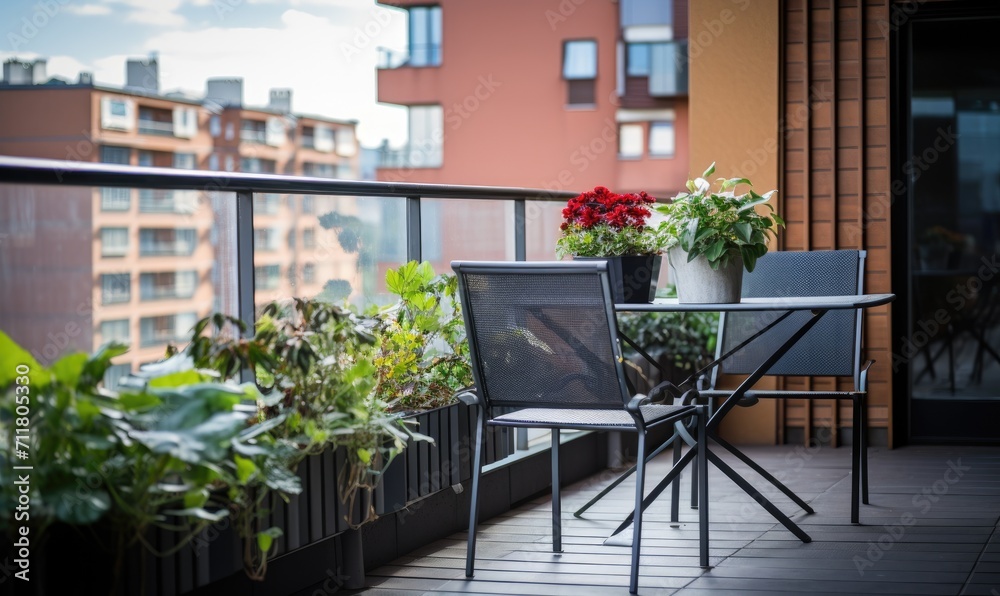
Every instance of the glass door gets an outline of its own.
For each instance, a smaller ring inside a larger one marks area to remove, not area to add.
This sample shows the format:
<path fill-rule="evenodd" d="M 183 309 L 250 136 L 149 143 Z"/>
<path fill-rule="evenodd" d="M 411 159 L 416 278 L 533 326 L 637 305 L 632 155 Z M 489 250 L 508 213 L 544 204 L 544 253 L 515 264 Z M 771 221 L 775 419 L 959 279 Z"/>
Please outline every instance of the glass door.
<path fill-rule="evenodd" d="M 1000 414 L 1000 72 L 995 63 L 1000 54 L 999 18 L 994 14 L 971 18 L 922 18 L 910 24 L 908 54 L 909 112 L 907 136 L 908 158 L 902 168 L 909 185 L 908 334 L 900 339 L 896 356 L 909 364 L 910 438 L 928 441 L 999 441 L 995 421 Z"/>

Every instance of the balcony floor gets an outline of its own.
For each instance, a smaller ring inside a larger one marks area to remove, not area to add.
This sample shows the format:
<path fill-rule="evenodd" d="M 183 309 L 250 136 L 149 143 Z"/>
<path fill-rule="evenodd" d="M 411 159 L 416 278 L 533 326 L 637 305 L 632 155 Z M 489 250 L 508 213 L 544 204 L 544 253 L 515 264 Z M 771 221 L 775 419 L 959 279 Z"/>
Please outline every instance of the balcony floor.
<path fill-rule="evenodd" d="M 910 447 L 894 450 L 871 450 L 871 505 L 861 507 L 862 526 L 849 524 L 849 449 L 818 448 L 813 452 L 789 446 L 747 448 L 747 452 L 811 504 L 817 513 L 809 516 L 759 482 L 753 482 L 814 539 L 809 545 L 801 543 L 710 464 L 711 570 L 701 570 L 697 558 L 697 512 L 684 505 L 689 494 L 688 474 L 683 478 L 680 528 L 669 524 L 669 490 L 645 514 L 639 593 L 689 595 L 728 594 L 762 595 L 783 594 L 1000 594 L 1000 538 L 996 537 L 1000 507 L 1000 447 Z M 480 525 L 475 579 L 464 578 L 465 533 L 455 534 L 367 574 L 368 595 L 403 595 L 452 593 L 573 595 L 627 594 L 630 549 L 625 539 L 616 547 L 602 543 L 631 506 L 634 485 L 626 482 L 578 520 L 571 513 L 616 477 L 610 471 L 563 489 L 563 554 L 550 553 L 550 498 L 540 498 Z M 651 465 L 649 478 L 658 479 L 669 467 L 669 459 L 662 455 Z M 741 471 L 750 472 L 731 457 L 726 461 Z"/>

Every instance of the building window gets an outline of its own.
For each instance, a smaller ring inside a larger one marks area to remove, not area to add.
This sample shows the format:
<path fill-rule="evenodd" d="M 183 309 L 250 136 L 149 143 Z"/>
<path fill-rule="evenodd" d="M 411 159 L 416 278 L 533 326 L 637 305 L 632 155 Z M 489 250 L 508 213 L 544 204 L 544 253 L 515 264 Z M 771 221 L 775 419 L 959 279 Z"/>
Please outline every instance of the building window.
<path fill-rule="evenodd" d="M 316 268 L 314 263 L 305 263 L 302 268 L 302 277 L 303 283 L 311 284 L 315 283 L 316 277 Z"/>
<path fill-rule="evenodd" d="M 242 141 L 254 143 L 265 143 L 267 139 L 267 133 L 266 122 L 262 121 L 248 120 L 242 120 L 241 127 L 240 137 Z"/>
<path fill-rule="evenodd" d="M 654 97 L 661 96 L 673 96 L 687 93 L 688 86 L 686 41 L 650 44 L 649 94 Z"/>
<path fill-rule="evenodd" d="M 626 158 L 634 158 L 641 157 L 644 151 L 643 134 L 643 124 L 630 123 L 619 125 L 619 157 Z"/>
<path fill-rule="evenodd" d="M 277 214 L 280 202 L 280 195 L 273 193 L 255 193 L 253 196 L 253 207 L 255 215 L 263 214 L 270 215 Z"/>
<path fill-rule="evenodd" d="M 173 229 L 169 228 L 151 228 L 147 229 L 140 229 L 140 256 L 187 256 L 193 254 L 197 243 L 196 230 L 192 228 Z"/>
<path fill-rule="evenodd" d="M 152 151 L 140 150 L 138 154 L 137 164 L 142 167 L 153 167 L 155 163 L 154 155 Z"/>
<path fill-rule="evenodd" d="M 111 304 L 125 303 L 130 301 L 130 273 L 121 273 L 119 274 L 101 274 L 102 304 L 106 305 Z"/>
<path fill-rule="evenodd" d="M 217 115 L 213 115 L 210 119 L 210 133 L 213 138 L 218 138 L 221 134 L 222 130 L 221 125 L 221 118 Z"/>
<path fill-rule="evenodd" d="M 342 157 L 350 157 L 356 155 L 357 151 L 357 144 L 354 131 L 352 128 L 343 127 L 336 130 L 336 154 Z"/>
<path fill-rule="evenodd" d="M 673 0 L 620 0 L 620 23 L 622 27 L 643 26 L 656 26 L 671 25 L 673 18 Z"/>
<path fill-rule="evenodd" d="M 230 122 L 231 123 L 227 123 L 226 127 L 225 140 L 233 140 L 235 136 L 235 132 L 234 123 Z"/>
<path fill-rule="evenodd" d="M 126 188 L 117 188 L 105 187 L 101 189 L 101 207 L 102 211 L 128 211 L 130 208 L 130 202 L 132 189 Z"/>
<path fill-rule="evenodd" d="M 275 230 L 271 228 L 254 228 L 254 249 L 257 250 L 270 252 L 277 250 L 277 235 Z"/>
<path fill-rule="evenodd" d="M 101 126 L 103 129 L 127 131 L 133 130 L 135 118 L 135 104 L 130 100 L 122 98 L 110 97 L 103 97 L 101 100 Z"/>
<path fill-rule="evenodd" d="M 597 73 L 597 42 L 593 40 L 571 40 L 564 43 L 562 76 L 567 82 L 567 105 L 594 105 Z"/>
<path fill-rule="evenodd" d="M 190 298 L 194 295 L 197 285 L 197 271 L 193 270 L 174 271 L 140 274 L 140 300 L 147 301 L 170 299 L 183 299 Z"/>
<path fill-rule="evenodd" d="M 326 163 L 303 162 L 303 174 L 306 176 L 326 178 L 335 178 L 335 169 L 333 164 Z"/>
<path fill-rule="evenodd" d="M 101 253 L 103 257 L 115 257 L 126 256 L 128 249 L 128 228 L 124 227 L 105 227 L 101 229 Z"/>
<path fill-rule="evenodd" d="M 288 231 L 287 240 L 288 248 L 292 250 L 296 248 L 296 229 L 292 229 Z"/>
<path fill-rule="evenodd" d="M 130 148 L 105 145 L 101 147 L 101 162 L 109 164 L 129 165 L 130 161 Z"/>
<path fill-rule="evenodd" d="M 431 105 L 429 106 L 413 106 L 408 109 L 409 121 L 409 141 L 407 166 L 417 168 L 441 167 L 443 160 L 443 110 L 441 105 Z"/>
<path fill-rule="evenodd" d="M 669 157 L 673 157 L 675 153 L 675 131 L 673 122 L 665 121 L 660 122 L 651 122 L 649 134 L 649 154 L 652 156 Z"/>
<path fill-rule="evenodd" d="M 118 319 L 114 320 L 102 321 L 100 325 L 100 330 L 102 338 L 102 342 L 107 343 L 113 341 L 124 343 L 130 342 L 130 323 L 128 319 Z"/>
<path fill-rule="evenodd" d="M 140 321 L 140 344 L 145 347 L 159 345 L 183 340 L 190 331 L 197 321 L 197 313 L 192 312 L 150 317 L 143 317 Z"/>
<path fill-rule="evenodd" d="M 276 160 L 253 158 L 241 158 L 240 165 L 240 170 L 243 172 L 254 173 L 263 173 L 272 174 L 276 173 Z"/>
<path fill-rule="evenodd" d="M 216 171 L 219 169 L 219 156 L 213 152 L 209 157 L 208 164 L 209 170 Z"/>
<path fill-rule="evenodd" d="M 179 169 L 197 169 L 197 164 L 196 155 L 193 153 L 174 153 L 173 158 L 173 167 Z"/>
<path fill-rule="evenodd" d="M 302 240 L 303 248 L 310 249 L 315 248 L 316 244 L 316 233 L 314 228 L 307 228 L 302 231 Z"/>
<path fill-rule="evenodd" d="M 226 171 L 234 171 L 234 157 L 231 155 L 227 155 L 225 159 L 225 167 Z"/>
<path fill-rule="evenodd" d="M 277 288 L 280 276 L 280 265 L 266 265 L 264 266 L 258 266 L 254 267 L 254 284 L 255 290 L 272 289 Z"/>
<path fill-rule="evenodd" d="M 127 363 L 122 364 L 114 364 L 109 366 L 106 370 L 103 379 L 103 384 L 105 388 L 112 391 L 118 388 L 121 384 L 122 379 L 129 376 L 131 373 L 131 364 Z"/>
<path fill-rule="evenodd" d="M 441 18 L 441 8 L 437 6 L 424 6 L 422 7 L 413 7 L 408 10 L 409 18 L 409 58 L 408 65 L 416 67 L 439 66 L 441 62 L 442 27 Z"/>
<path fill-rule="evenodd" d="M 628 43 L 626 46 L 626 75 L 632 77 L 648 77 L 650 74 L 650 43 Z"/>
<path fill-rule="evenodd" d="M 310 195 L 303 195 L 302 198 L 302 213 L 306 214 L 310 214 L 315 213 L 315 198 Z"/>

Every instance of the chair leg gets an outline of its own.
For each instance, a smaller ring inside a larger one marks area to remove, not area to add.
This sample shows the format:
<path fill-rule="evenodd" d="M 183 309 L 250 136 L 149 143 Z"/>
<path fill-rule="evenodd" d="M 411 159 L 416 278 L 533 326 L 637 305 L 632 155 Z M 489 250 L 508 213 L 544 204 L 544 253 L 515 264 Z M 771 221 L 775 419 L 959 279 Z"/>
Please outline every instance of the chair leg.
<path fill-rule="evenodd" d="M 678 474 L 674 480 L 671 487 L 671 506 L 670 521 L 673 523 L 679 523 L 679 517 L 680 483 L 681 474 Z M 683 441 L 679 440 L 674 443 L 673 450 L 673 462 L 675 466 L 680 459 L 681 455 L 681 446 Z M 642 457 L 644 452 L 640 448 L 640 457 Z"/>
<path fill-rule="evenodd" d="M 553 552 L 557 553 L 562 552 L 561 535 L 561 509 L 560 486 L 559 461 L 560 435 L 559 429 L 551 429 L 551 436 L 552 499 L 552 536 Z"/>
<path fill-rule="evenodd" d="M 693 467 L 692 482 L 697 478 L 698 496 L 700 504 L 699 511 L 699 544 L 700 566 L 704 568 L 709 567 L 709 512 L 707 454 L 707 439 L 706 424 L 708 416 L 708 406 L 698 406 L 698 442 L 693 448 L 698 450 L 696 466 Z"/>
<path fill-rule="evenodd" d="M 466 577 L 472 577 L 474 572 L 474 566 L 476 542 L 476 535 L 479 505 L 479 493 L 485 436 L 485 410 L 480 406 L 478 417 L 476 436 L 476 447 L 473 462 L 472 493 L 471 493 L 469 530 L 467 548 Z"/>
<path fill-rule="evenodd" d="M 862 456 L 861 442 L 862 428 L 862 411 L 863 403 L 859 394 L 852 397 L 852 416 L 853 420 L 852 437 L 851 493 L 851 523 L 859 524 L 860 478 L 860 464 Z"/>
<path fill-rule="evenodd" d="M 691 509 L 698 509 L 699 505 L 699 484 L 700 472 L 698 467 L 694 466 L 691 470 L 691 476 L 690 505 Z M 691 448 L 698 448 L 695 446 Z"/>
<path fill-rule="evenodd" d="M 636 480 L 635 511 L 633 525 L 633 538 L 629 593 L 636 594 L 638 586 L 638 572 L 640 552 L 643 506 L 644 483 L 645 477 L 645 460 L 643 456 L 645 452 L 646 435 L 643 428 L 638 434 L 638 449 L 639 455 L 637 459 Z"/>
<path fill-rule="evenodd" d="M 861 489 L 862 504 L 869 504 L 869 488 L 868 435 L 868 416 L 866 395 L 863 394 L 860 399 L 861 417 L 861 424 L 859 436 L 860 447 Z"/>

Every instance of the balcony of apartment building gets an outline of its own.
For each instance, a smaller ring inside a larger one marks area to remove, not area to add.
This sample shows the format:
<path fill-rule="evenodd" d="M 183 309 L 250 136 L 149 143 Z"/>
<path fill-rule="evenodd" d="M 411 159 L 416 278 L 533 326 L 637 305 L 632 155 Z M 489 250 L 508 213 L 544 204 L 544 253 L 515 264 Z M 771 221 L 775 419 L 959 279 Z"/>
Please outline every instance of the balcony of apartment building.
<path fill-rule="evenodd" d="M 406 48 L 398 50 L 385 48 L 379 48 L 377 79 L 378 101 L 402 105 L 428 104 L 440 101 L 441 84 L 445 81 L 441 72 L 443 61 L 442 28 L 442 6 L 407 6 L 408 36 Z"/>
<path fill-rule="evenodd" d="M 788 224 L 772 248 L 790 251 L 867 250 L 865 292 L 897 292 L 896 302 L 864 317 L 864 348 L 875 358 L 868 406 L 870 495 L 866 503 L 851 502 L 853 452 L 840 431 L 859 425 L 834 399 L 826 408 L 796 399 L 740 403 L 716 437 L 747 443 L 745 454 L 808 502 L 802 504 L 760 477 L 739 488 L 722 474 L 725 467 L 749 471 L 751 464 L 715 442 L 709 497 L 692 508 L 693 475 L 685 472 L 674 490 L 649 496 L 638 590 L 645 594 L 995 594 L 1000 474 L 996 429 L 998 363 L 990 357 L 1000 325 L 996 312 L 997 178 L 1000 126 L 993 77 L 982 69 L 982 55 L 995 55 L 996 8 L 959 19 L 940 8 L 928 15 L 906 15 L 893 3 L 739 3 L 698 0 L 691 22 L 709 24 L 735 6 L 745 6 L 740 23 L 704 43 L 690 87 L 714 91 L 699 98 L 686 143 L 695 164 L 721 158 L 762 184 L 778 186 Z M 448 273 L 451 259 L 518 261 L 552 259 L 562 205 L 576 192 L 504 187 L 353 182 L 265 176 L 259 164 L 228 176 L 231 190 L 217 190 L 218 172 L 135 170 L 116 165 L 0 158 L 0 236 L 0 329 L 14 329 L 26 352 L 62 373 L 75 359 L 56 362 L 57 346 L 92 352 L 100 347 L 83 329 L 100 313 L 99 338 L 121 337 L 150 352 L 183 342 L 197 319 L 217 310 L 254 326 L 266 296 L 314 298 L 325 292 L 359 309 L 391 303 L 384 270 L 410 260 L 427 260 L 436 273 Z M 402 496 L 395 502 L 386 483 L 373 490 L 370 502 L 345 503 L 337 489 L 344 452 L 318 454 L 294 471 L 303 492 L 264 502 L 266 530 L 241 540 L 228 518 L 209 524 L 186 548 L 176 548 L 185 533 L 158 527 L 141 536 L 160 558 L 135 544 L 116 568 L 109 556 L 78 547 L 83 533 L 72 527 L 43 548 L 68 550 L 45 580 L 71 593 L 84 577 L 91 592 L 117 572 L 127 591 L 153 594 L 312 594 L 367 587 L 369 593 L 625 594 L 632 535 L 611 533 L 635 505 L 635 477 L 614 488 L 623 454 L 636 454 L 612 432 L 565 432 L 559 439 L 560 458 L 551 459 L 552 438 L 528 432 L 478 438 L 486 448 L 475 577 L 464 574 L 472 465 L 469 408 L 456 404 L 461 416 L 428 418 L 418 427 L 461 438 L 453 453 L 435 444 L 409 445 L 400 456 Z M 71 197 L 79 189 L 127 189 L 130 193 L 91 192 L 91 200 L 120 207 L 142 190 L 201 190 L 210 199 L 197 206 L 213 223 L 211 233 L 192 234 L 171 215 L 137 230 L 154 275 L 186 268 L 158 267 L 160 250 L 189 256 L 192 243 L 211 261 L 212 308 L 142 300 L 143 288 L 170 288 L 168 279 L 125 270 L 118 257 L 128 251 L 129 231 L 100 232 L 109 249 L 101 272 L 85 274 L 96 299 L 85 303 L 69 296 L 67 258 L 81 251 L 74 237 L 91 241 L 95 231 Z M 686 144 L 659 121 L 617 120 L 619 159 L 663 159 Z M 74 499 L 104 505 L 96 488 L 117 461 L 88 468 L 60 465 Z M 212 478 L 253 477 L 254 445 L 205 474 Z M 248 579 L 240 554 L 257 546 L 271 554 L 262 581 Z M 902 107 L 889 101 L 890 69 L 936 75 L 901 85 Z M 711 511 L 708 570 L 697 560 L 699 512 Z M 178 491 L 191 509 L 213 497 L 210 490 L 188 492 L 172 478 L 151 492 Z M 180 424 L 157 436 L 165 453 L 189 454 L 195 443 L 176 439 Z M 271 193 L 301 199 L 301 209 L 256 212 Z M 277 257 L 274 242 L 291 247 L 319 245 L 323 258 Z M 839 386 L 822 377 L 775 380 L 796 391 Z M 917 52 L 900 52 L 896 37 L 875 35 L 881 23 L 893 23 Z M 652 459 L 646 480 L 662 478 L 674 461 L 672 452 Z M 907 161 L 914 147 L 923 148 L 937 165 L 924 170 Z M 803 82 L 830 83 L 835 95 L 816 98 Z M 359 529 L 350 525 L 369 504 L 380 514 Z M 116 378 L 136 371 L 125 354 L 114 359 Z M 569 515 L 606 489 L 612 492 L 579 517 Z M 561 513 L 551 498 L 553 479 L 564 486 Z M 553 512 L 562 519 L 561 549 L 550 528 Z M 83 437 L 84 453 L 100 450 L 102 437 Z M 82 375 L 65 397 L 84 400 Z M 963 92 L 942 97 L 948 74 Z M 782 522 L 760 506 L 767 500 L 788 517 Z M 779 123 L 779 114 L 807 114 L 799 121 Z M 334 244 L 317 243 L 321 229 L 335 237 Z M 958 137 L 937 137 L 952 126 L 963 130 Z M 890 122 L 899 127 L 900 140 L 889 137 Z M 855 504 L 861 511 L 857 524 L 848 521 Z M 33 396 L 48 387 L 31 379 Z M 812 539 L 792 535 L 788 521 Z M 983 88 L 966 97 L 971 80 Z M 181 405 L 172 421 L 191 413 Z M 249 370 L 236 378 L 256 381 Z"/>

